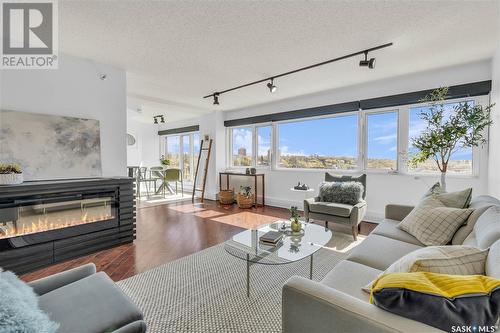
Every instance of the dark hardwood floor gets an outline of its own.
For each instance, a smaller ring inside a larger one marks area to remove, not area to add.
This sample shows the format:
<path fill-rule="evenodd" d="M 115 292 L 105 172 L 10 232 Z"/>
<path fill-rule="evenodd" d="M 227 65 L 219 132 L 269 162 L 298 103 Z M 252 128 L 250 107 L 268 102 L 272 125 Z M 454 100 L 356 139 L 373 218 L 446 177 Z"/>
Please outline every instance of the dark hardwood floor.
<path fill-rule="evenodd" d="M 20 277 L 27 282 L 91 262 L 95 263 L 98 271 L 105 271 L 115 282 L 223 242 L 244 229 L 271 222 L 280 218 L 289 218 L 289 210 L 270 206 L 241 210 L 236 205 L 230 206 L 223 206 L 214 201 L 206 200 L 204 204 L 198 202 L 193 205 L 190 201 L 153 205 L 140 203 L 137 212 L 137 238 L 133 244 L 128 244 L 105 250 L 79 258 L 56 264 L 40 270 L 26 274 Z M 372 231 L 377 224 L 362 222 L 359 234 L 366 235 Z M 351 233 L 349 228 L 345 233 Z"/>

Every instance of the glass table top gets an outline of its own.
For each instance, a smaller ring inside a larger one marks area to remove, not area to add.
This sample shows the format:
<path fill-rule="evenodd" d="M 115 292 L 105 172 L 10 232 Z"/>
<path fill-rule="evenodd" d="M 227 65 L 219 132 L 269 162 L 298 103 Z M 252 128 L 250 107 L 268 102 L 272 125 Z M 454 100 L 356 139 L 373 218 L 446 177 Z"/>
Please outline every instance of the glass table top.
<path fill-rule="evenodd" d="M 234 236 L 225 243 L 225 250 L 230 254 L 240 259 L 256 263 L 272 265 L 285 264 L 297 261 L 307 257 L 313 254 L 329 242 L 332 236 L 332 231 L 325 227 L 309 223 L 302 222 L 302 229 L 300 233 L 295 233 L 290 230 L 290 221 L 279 221 L 263 226 L 256 230 L 246 230 Z M 259 237 L 269 231 L 278 231 L 283 233 L 283 238 L 275 245 L 269 245 L 259 242 Z M 280 228 L 283 222 L 288 226 L 284 231 Z"/>

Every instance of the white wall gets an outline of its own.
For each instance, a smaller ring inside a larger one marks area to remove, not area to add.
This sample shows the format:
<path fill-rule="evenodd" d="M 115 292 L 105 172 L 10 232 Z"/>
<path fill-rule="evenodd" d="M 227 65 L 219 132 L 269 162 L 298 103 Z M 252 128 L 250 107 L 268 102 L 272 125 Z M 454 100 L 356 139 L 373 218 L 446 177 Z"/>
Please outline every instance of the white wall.
<path fill-rule="evenodd" d="M 226 119 L 233 119 L 331 104 L 421 90 L 442 86 L 446 86 L 479 81 L 491 79 L 491 61 L 484 61 L 464 65 L 392 78 L 315 94 L 229 112 L 226 115 Z M 428 176 L 422 176 L 417 179 L 413 176 L 400 174 L 394 175 L 375 173 L 369 173 L 367 179 L 368 218 L 375 220 L 383 215 L 385 205 L 389 203 L 415 204 L 426 190 L 434 183 L 438 181 L 438 177 Z M 296 193 L 289 190 L 297 181 L 305 182 L 317 190 L 317 185 L 323 180 L 324 172 L 320 171 L 266 170 L 266 201 L 271 205 L 288 207 L 292 204 L 301 204 L 304 194 Z M 487 161 L 481 161 L 480 177 L 463 178 L 448 176 L 448 187 L 450 191 L 472 186 L 475 195 L 487 193 Z"/>
<path fill-rule="evenodd" d="M 489 135 L 490 144 L 489 147 L 489 182 L 488 191 L 490 195 L 500 198 L 500 42 L 498 43 L 495 55 L 492 61 L 492 85 L 491 102 L 497 104 L 493 109 L 491 117 L 493 121 L 493 124 L 490 130 Z"/>
<path fill-rule="evenodd" d="M 159 165 L 159 159 L 160 155 L 159 151 L 158 126 L 154 124 L 146 124 L 130 118 L 127 121 L 127 132 L 136 138 L 136 144 L 132 146 L 127 146 L 127 166 L 155 166 Z"/>
<path fill-rule="evenodd" d="M 99 64 L 76 57 L 60 54 L 58 70 L 0 70 L 1 91 L 0 108 L 9 110 L 83 118 L 100 120 L 101 133 L 101 155 L 103 176 L 126 176 L 126 80 L 125 71 L 106 65 Z M 99 80 L 99 73 L 107 73 L 107 80 Z"/>

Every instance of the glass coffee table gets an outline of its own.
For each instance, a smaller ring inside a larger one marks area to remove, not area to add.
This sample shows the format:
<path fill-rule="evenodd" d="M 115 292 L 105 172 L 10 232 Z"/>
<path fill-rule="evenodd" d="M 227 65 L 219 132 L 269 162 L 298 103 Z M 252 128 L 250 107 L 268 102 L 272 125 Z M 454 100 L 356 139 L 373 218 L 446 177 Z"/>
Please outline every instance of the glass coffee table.
<path fill-rule="evenodd" d="M 322 226 L 309 223 L 302 222 L 302 230 L 297 233 L 290 231 L 290 221 L 277 221 L 276 222 L 260 227 L 256 230 L 246 230 L 234 236 L 225 243 L 225 250 L 231 255 L 246 262 L 247 288 L 247 295 L 249 298 L 250 292 L 250 267 L 252 264 L 275 265 L 281 265 L 296 262 L 307 257 L 310 257 L 310 263 L 309 278 L 312 279 L 313 273 L 313 255 L 330 241 L 332 234 L 331 230 Z M 275 245 L 267 245 L 259 242 L 259 237 L 269 231 L 278 231 L 283 233 L 283 238 Z M 288 226 L 285 230 L 281 229 L 283 222 Z"/>

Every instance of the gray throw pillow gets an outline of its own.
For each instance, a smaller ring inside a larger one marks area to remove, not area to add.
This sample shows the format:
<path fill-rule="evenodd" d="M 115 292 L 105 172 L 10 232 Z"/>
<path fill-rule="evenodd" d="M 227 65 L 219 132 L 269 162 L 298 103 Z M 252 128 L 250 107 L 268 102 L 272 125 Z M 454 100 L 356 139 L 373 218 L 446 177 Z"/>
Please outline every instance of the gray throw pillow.
<path fill-rule="evenodd" d="M 328 182 L 358 182 L 362 184 L 364 188 L 363 191 L 362 195 L 362 199 L 366 199 L 366 174 L 358 175 L 360 176 L 343 175 L 339 176 L 333 175 L 327 172 L 325 174 L 325 181 Z"/>
<path fill-rule="evenodd" d="M 330 202 L 347 204 L 354 205 L 362 201 L 362 196 L 364 189 L 363 185 L 358 182 L 354 182 L 321 182 L 319 189 L 319 195 L 320 201 L 325 202 Z"/>
<path fill-rule="evenodd" d="M 0 332 L 28 332 L 51 333 L 55 333 L 59 325 L 49 319 L 47 315 L 38 308 L 38 298 L 30 286 L 18 279 L 16 275 L 8 271 L 3 271 L 0 267 Z"/>

